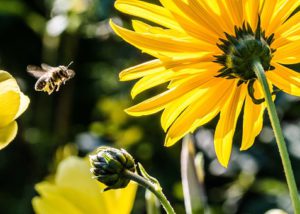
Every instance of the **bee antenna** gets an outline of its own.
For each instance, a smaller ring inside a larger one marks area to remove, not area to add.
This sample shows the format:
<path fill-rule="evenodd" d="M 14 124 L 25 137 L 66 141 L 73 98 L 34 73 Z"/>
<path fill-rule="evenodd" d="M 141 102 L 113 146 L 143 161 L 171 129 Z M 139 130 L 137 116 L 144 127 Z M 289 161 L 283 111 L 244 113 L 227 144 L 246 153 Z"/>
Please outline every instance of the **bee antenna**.
<path fill-rule="evenodd" d="M 71 61 L 68 65 L 67 68 L 70 68 L 68 67 L 74 63 L 75 62 Z"/>

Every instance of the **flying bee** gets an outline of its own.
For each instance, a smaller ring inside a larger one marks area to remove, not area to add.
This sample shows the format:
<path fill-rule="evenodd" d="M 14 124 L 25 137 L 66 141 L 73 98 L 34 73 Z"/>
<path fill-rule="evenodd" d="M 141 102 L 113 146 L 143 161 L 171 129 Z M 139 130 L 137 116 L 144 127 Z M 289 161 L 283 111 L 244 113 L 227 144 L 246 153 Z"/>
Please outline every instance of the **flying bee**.
<path fill-rule="evenodd" d="M 61 85 L 63 84 L 70 79 L 74 77 L 75 73 L 74 70 L 69 69 L 69 66 L 74 62 L 72 62 L 67 66 L 65 66 L 61 65 L 57 67 L 53 67 L 46 64 L 41 64 L 41 67 L 33 65 L 28 65 L 27 68 L 27 72 L 38 79 L 35 85 L 35 90 L 38 91 L 42 91 L 47 92 L 49 96 L 54 91 L 58 91 Z"/>

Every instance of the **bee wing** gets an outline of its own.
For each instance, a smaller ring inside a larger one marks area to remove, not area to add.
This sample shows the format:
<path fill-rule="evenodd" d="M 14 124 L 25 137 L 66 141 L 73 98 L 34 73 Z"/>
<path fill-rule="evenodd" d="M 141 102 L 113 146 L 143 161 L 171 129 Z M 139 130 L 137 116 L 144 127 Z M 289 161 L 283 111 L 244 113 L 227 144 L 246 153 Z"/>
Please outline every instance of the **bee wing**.
<path fill-rule="evenodd" d="M 32 65 L 28 65 L 27 68 L 27 72 L 31 74 L 33 76 L 37 78 L 38 78 L 45 74 L 46 72 L 45 70 L 38 66 Z"/>
<path fill-rule="evenodd" d="M 54 69 L 55 68 L 49 65 L 44 63 L 41 64 L 42 69 L 47 71 L 50 70 Z"/>

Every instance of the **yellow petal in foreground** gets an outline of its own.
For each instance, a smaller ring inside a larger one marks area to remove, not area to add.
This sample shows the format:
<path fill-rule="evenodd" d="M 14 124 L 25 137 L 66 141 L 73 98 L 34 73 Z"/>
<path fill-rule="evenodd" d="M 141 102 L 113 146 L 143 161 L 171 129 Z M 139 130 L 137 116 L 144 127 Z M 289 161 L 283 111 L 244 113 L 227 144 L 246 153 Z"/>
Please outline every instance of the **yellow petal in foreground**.
<path fill-rule="evenodd" d="M 215 79 L 206 84 L 203 88 L 197 89 L 200 91 L 194 93 L 191 98 L 195 98 L 194 102 L 190 104 L 188 108 L 185 109 L 183 113 L 177 111 L 171 112 L 169 110 L 169 114 L 163 117 L 168 121 L 162 121 L 162 123 L 168 125 L 175 120 L 168 131 L 165 142 L 165 146 L 171 146 L 189 132 L 193 132 L 196 128 L 208 122 L 214 118 L 219 112 L 222 106 L 224 105 L 225 99 L 228 95 L 230 91 L 234 89 L 234 85 L 235 81 L 231 81 L 231 84 L 225 84 L 226 81 Z M 179 107 L 178 110 L 182 109 L 182 107 Z M 182 103 L 186 105 L 190 103 Z M 178 117 L 175 121 L 176 115 Z M 177 106 L 172 106 L 175 108 Z M 216 83 L 219 82 L 219 84 Z M 189 99 L 186 100 L 189 101 Z"/>
<path fill-rule="evenodd" d="M 158 23 L 166 27 L 171 28 L 177 29 L 181 30 L 180 26 L 177 24 L 172 15 L 169 11 L 162 7 L 160 7 L 156 5 L 141 1 L 133 0 L 119 0 L 121 1 L 116 1 L 115 6 L 117 9 L 125 13 L 142 18 L 144 18 L 148 19 L 153 22 Z"/>
<path fill-rule="evenodd" d="M 10 90 L 17 91 L 19 91 L 19 85 L 18 87 L 16 80 L 13 78 L 14 77 L 7 72 L 2 70 L 0 70 L 0 88 L 2 93 L 3 93 Z"/>
<path fill-rule="evenodd" d="M 71 203 L 62 196 L 59 194 L 57 194 L 59 191 L 52 190 L 52 189 L 44 185 L 39 185 L 38 187 L 37 185 L 37 190 L 43 192 L 43 199 L 35 197 L 32 202 L 35 210 L 35 213 L 40 214 L 57 214 L 62 213 L 60 214 L 67 213 L 82 214 L 84 213 L 79 210 L 78 211 L 77 205 Z M 73 196 L 76 197 L 79 193 L 73 192 Z M 81 203 L 86 203 L 86 201 L 81 201 Z M 80 194 L 79 197 L 80 199 Z"/>
<path fill-rule="evenodd" d="M 111 190 L 103 193 L 104 186 L 91 177 L 90 166 L 87 159 L 72 156 L 60 162 L 53 182 L 45 181 L 36 185 L 36 188 L 40 196 L 35 197 L 32 201 L 33 207 L 36 213 L 42 214 L 63 213 L 77 213 L 83 214 L 87 213 L 124 214 L 129 214 L 132 208 L 134 202 L 137 185 L 131 182 L 125 189 Z"/>
<path fill-rule="evenodd" d="M 177 52 L 182 53 L 186 52 L 191 53 L 197 52 L 205 50 L 212 48 L 214 49 L 215 47 L 207 43 L 202 42 L 197 40 L 196 44 L 179 38 L 170 38 L 169 36 L 161 35 L 153 34 L 155 35 L 150 35 L 146 33 L 140 33 L 128 30 L 118 26 L 111 21 L 110 24 L 113 29 L 118 35 L 123 37 L 126 41 L 139 48 L 155 51 L 158 51 L 164 53 L 170 53 Z"/>
<path fill-rule="evenodd" d="M 17 133 L 18 127 L 16 122 L 14 121 L 4 127 L 0 128 L 0 149 L 2 149 L 8 145 L 15 137 Z"/>
<path fill-rule="evenodd" d="M 238 117 L 240 113 L 244 100 L 246 94 L 246 90 L 243 85 L 233 90 L 227 102 L 221 110 L 220 118 L 216 128 L 215 134 L 214 138 L 215 138 L 214 142 L 216 154 L 222 166 L 227 167 L 229 160 L 231 152 L 232 146 L 232 142 Z"/>
<path fill-rule="evenodd" d="M 295 64 L 299 62 L 300 57 L 299 48 L 300 44 L 300 40 L 298 40 L 298 41 L 286 44 L 276 49 L 276 53 L 274 56 L 274 61 L 279 63 L 286 64 Z M 285 53 L 289 53 L 288 55 Z"/>
<path fill-rule="evenodd" d="M 252 146 L 254 142 L 255 138 L 260 132 L 262 128 L 263 124 L 263 115 L 265 108 L 265 104 L 254 104 L 251 98 L 247 94 L 245 101 L 243 120 L 243 131 L 242 142 L 240 150 L 246 150 Z M 257 82 L 256 82 L 254 87 L 255 89 L 255 97 L 257 98 L 261 98 L 264 96 L 263 95 L 259 86 Z"/>
<path fill-rule="evenodd" d="M 279 27 L 283 24 L 294 11 L 299 5 L 299 1 L 295 0 L 291 0 L 287 1 L 279 1 L 271 3 L 269 4 L 276 4 L 275 10 L 274 10 L 272 18 L 269 26 L 267 27 L 266 32 L 268 34 L 270 34 L 276 32 Z M 265 7 L 268 7 L 268 5 L 265 5 Z"/>
<path fill-rule="evenodd" d="M 67 187 L 61 186 L 47 182 L 42 182 L 36 185 L 36 190 L 40 193 L 41 197 L 35 197 L 33 200 L 33 205 L 36 212 L 41 213 L 47 213 L 42 211 L 45 209 L 41 206 L 47 206 L 55 208 L 57 213 L 57 211 L 62 212 L 66 209 L 71 209 L 74 211 L 71 213 L 89 213 L 92 211 L 100 213 L 107 210 L 106 205 L 104 200 L 99 200 L 99 196 L 91 194 L 88 192 L 76 189 L 71 187 Z M 59 199 L 59 203 L 63 203 L 65 205 L 54 204 L 56 203 L 55 198 Z M 52 198 L 54 200 L 49 200 Z M 48 211 L 47 209 L 44 211 Z"/>
<path fill-rule="evenodd" d="M 275 70 L 266 74 L 269 80 L 277 87 L 285 92 L 295 96 L 300 96 L 300 74 L 288 68 L 277 63 L 274 63 L 275 69 Z"/>
<path fill-rule="evenodd" d="M 121 73 L 120 71 L 119 77 L 121 81 L 126 81 L 140 78 L 149 74 L 153 74 L 165 70 L 165 68 L 160 60 L 153 60 L 124 70 Z"/>
<path fill-rule="evenodd" d="M 161 110 L 170 102 L 176 99 L 186 93 L 194 89 L 203 84 L 204 84 L 213 78 L 212 74 L 208 73 L 204 73 L 192 79 L 187 81 L 179 86 L 173 88 L 145 101 L 130 108 L 126 110 L 127 113 L 133 115 L 139 116 L 142 115 L 151 114 L 157 112 Z"/>
<path fill-rule="evenodd" d="M 16 114 L 14 119 L 16 119 L 22 114 L 25 112 L 29 105 L 30 101 L 29 97 L 25 95 L 21 92 L 20 93 L 20 104 L 17 114 Z"/>
<path fill-rule="evenodd" d="M 3 127 L 12 122 L 17 114 L 20 104 L 20 96 L 19 92 L 11 91 L 6 91 L 5 93 L 1 93 L 0 91 L 0 127 Z"/>

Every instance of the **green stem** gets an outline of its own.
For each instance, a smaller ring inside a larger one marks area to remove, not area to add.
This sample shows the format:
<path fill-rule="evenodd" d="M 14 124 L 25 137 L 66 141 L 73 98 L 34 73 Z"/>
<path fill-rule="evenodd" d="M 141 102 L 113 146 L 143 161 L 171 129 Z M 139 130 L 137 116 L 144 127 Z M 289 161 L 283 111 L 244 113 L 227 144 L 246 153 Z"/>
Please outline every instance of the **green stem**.
<path fill-rule="evenodd" d="M 168 214 L 175 214 L 173 207 L 172 207 L 160 188 L 159 188 L 149 181 L 143 177 L 139 175 L 128 170 L 124 170 L 123 175 L 127 178 L 136 182 L 145 188 L 149 189 L 152 193 L 156 195 L 156 196 L 159 200 L 167 213 Z"/>
<path fill-rule="evenodd" d="M 286 145 L 284 139 L 280 125 L 274 102 L 273 102 L 270 90 L 267 81 L 264 70 L 259 60 L 253 62 L 252 68 L 256 75 L 262 87 L 269 116 L 270 118 L 271 124 L 273 128 L 275 136 L 282 162 L 291 198 L 295 213 L 296 214 L 300 214 L 300 203 L 299 199 L 298 192 L 292 169 L 290 160 Z"/>

